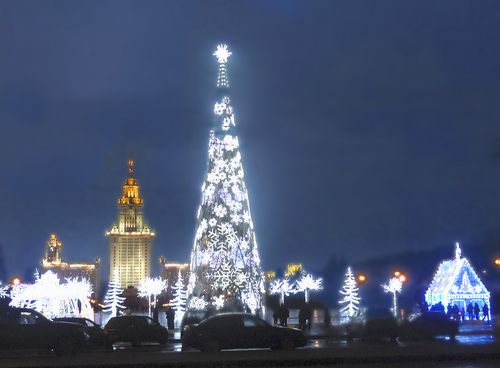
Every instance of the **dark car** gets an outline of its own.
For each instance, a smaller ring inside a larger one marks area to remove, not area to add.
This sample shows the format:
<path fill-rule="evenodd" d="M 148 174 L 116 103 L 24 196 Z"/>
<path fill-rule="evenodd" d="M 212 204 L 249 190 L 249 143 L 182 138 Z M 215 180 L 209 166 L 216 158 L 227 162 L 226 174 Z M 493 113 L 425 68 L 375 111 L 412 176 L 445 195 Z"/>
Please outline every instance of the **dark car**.
<path fill-rule="evenodd" d="M 239 313 L 225 313 L 216 315 L 207 319 L 196 325 L 187 325 L 182 336 L 182 343 L 183 349 L 189 348 L 193 348 L 205 351 L 219 351 L 223 349 L 260 348 L 264 348 L 292 350 L 298 347 L 306 345 L 307 340 L 304 334 L 301 330 L 284 327 L 273 326 L 258 317 L 251 314 Z"/>
<path fill-rule="evenodd" d="M 166 344 L 168 340 L 168 331 L 157 322 L 150 318 L 145 316 L 116 316 L 118 317 L 113 317 L 105 324 L 104 331 L 110 343 L 114 343 L 119 341 L 130 342 L 132 345 L 137 346 L 144 342 L 156 342 L 162 344 Z"/>
<path fill-rule="evenodd" d="M 458 333 L 459 329 L 459 322 L 452 320 L 444 313 L 440 312 L 426 312 L 413 315 L 400 326 L 400 337 L 403 338 L 431 339 L 437 336 L 448 336 L 453 340 Z"/>
<path fill-rule="evenodd" d="M 59 318 L 54 318 L 53 321 L 56 322 L 67 322 L 74 323 L 78 324 L 82 326 L 89 337 L 89 343 L 96 345 L 107 345 L 107 336 L 99 325 L 89 319 L 85 318 L 75 317 L 61 317 Z"/>
<path fill-rule="evenodd" d="M 181 337 L 182 337 L 186 326 L 195 325 L 193 324 L 198 324 L 202 321 L 208 318 L 207 312 L 202 310 L 187 310 L 184 314 L 181 321 L 180 329 L 181 333 Z"/>
<path fill-rule="evenodd" d="M 9 308 L 0 312 L 0 348 L 17 348 L 46 349 L 55 351 L 57 355 L 73 354 L 86 345 L 86 335 L 82 326 L 71 323 L 56 323 L 48 319 L 38 312 L 31 309 L 21 308 Z"/>
<path fill-rule="evenodd" d="M 398 322 L 389 310 L 376 308 L 367 311 L 364 324 L 361 326 L 360 335 L 361 339 L 367 341 L 381 341 L 385 340 L 396 341 L 398 336 L 399 331 Z"/>

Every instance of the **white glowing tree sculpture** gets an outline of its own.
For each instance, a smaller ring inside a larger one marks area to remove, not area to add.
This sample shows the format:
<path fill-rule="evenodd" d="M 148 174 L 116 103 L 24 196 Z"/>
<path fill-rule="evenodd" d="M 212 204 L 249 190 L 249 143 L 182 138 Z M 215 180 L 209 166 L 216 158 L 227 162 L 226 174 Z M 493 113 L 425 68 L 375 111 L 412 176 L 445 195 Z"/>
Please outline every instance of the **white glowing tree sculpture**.
<path fill-rule="evenodd" d="M 160 278 L 161 277 L 154 278 L 148 277 L 140 281 L 138 288 L 138 295 L 141 297 L 147 298 L 149 307 L 148 310 L 150 318 L 152 316 L 151 309 L 152 305 L 156 305 L 156 297 L 161 294 L 161 292 L 167 288 L 167 281 Z"/>
<path fill-rule="evenodd" d="M 199 308 L 203 303 L 207 307 L 221 300 L 221 297 L 235 299 L 254 312 L 261 309 L 264 286 L 259 256 L 252 219 L 248 194 L 245 183 L 238 138 L 236 134 L 235 118 L 229 94 L 229 84 L 226 64 L 231 54 L 226 45 L 219 45 L 215 53 L 219 68 L 217 83 L 217 101 L 214 105 L 215 124 L 210 133 L 208 152 L 208 170 L 202 188 L 202 197 L 197 216 L 196 233 L 191 256 L 190 277 L 188 288 L 188 309 L 193 305 Z"/>
<path fill-rule="evenodd" d="M 394 317 L 397 318 L 398 316 L 397 293 L 401 293 L 403 284 L 400 278 L 392 277 L 387 284 L 385 284 L 381 285 L 384 291 L 384 292 L 393 294 L 393 305 L 392 309 Z"/>
<path fill-rule="evenodd" d="M 0 288 L 0 298 L 10 298 L 10 286 L 8 285 Z"/>
<path fill-rule="evenodd" d="M 322 279 L 320 278 L 315 279 L 312 275 L 307 273 L 303 273 L 300 278 L 296 283 L 296 290 L 299 292 L 304 292 L 305 302 L 308 303 L 309 301 L 309 291 L 318 291 L 323 289 L 322 283 Z"/>
<path fill-rule="evenodd" d="M 185 311 L 186 307 L 186 292 L 184 283 L 182 277 L 180 269 L 179 271 L 177 280 L 175 284 L 172 288 L 173 292 L 173 298 L 171 302 L 173 308 L 175 312 L 175 316 L 174 320 L 177 328 L 179 326 Z"/>
<path fill-rule="evenodd" d="M 282 279 L 277 279 L 271 282 L 269 290 L 270 295 L 271 294 L 279 294 L 280 296 L 280 304 L 283 305 L 285 300 L 285 296 L 289 296 L 288 295 L 297 293 L 298 291 L 293 283 L 290 283 L 289 279 L 284 278 L 286 279 L 280 280 Z"/>
<path fill-rule="evenodd" d="M 13 285 L 8 296 L 11 298 L 10 306 L 22 308 L 31 308 L 36 310 L 49 318 L 73 316 L 80 316 L 93 319 L 93 311 L 89 299 L 92 293 L 92 287 L 89 281 L 85 279 L 67 278 L 65 283 L 61 283 L 57 275 L 50 270 L 41 275 L 35 274 L 35 284 L 21 284 Z"/>
<path fill-rule="evenodd" d="M 117 272 L 114 272 L 114 277 L 110 281 L 108 285 L 108 289 L 104 299 L 104 307 L 103 311 L 109 313 L 111 317 L 117 316 L 120 312 L 120 311 L 125 309 L 123 302 L 125 301 L 125 297 L 121 296 L 124 290 L 120 287 L 120 281 Z"/>
<path fill-rule="evenodd" d="M 338 302 L 341 306 L 340 313 L 341 318 L 341 322 L 346 322 L 355 317 L 359 310 L 359 304 L 361 300 L 358 293 L 359 289 L 355 278 L 352 272 L 349 266 L 346 271 L 344 283 L 342 289 L 338 291 L 342 295 L 342 299 Z"/>

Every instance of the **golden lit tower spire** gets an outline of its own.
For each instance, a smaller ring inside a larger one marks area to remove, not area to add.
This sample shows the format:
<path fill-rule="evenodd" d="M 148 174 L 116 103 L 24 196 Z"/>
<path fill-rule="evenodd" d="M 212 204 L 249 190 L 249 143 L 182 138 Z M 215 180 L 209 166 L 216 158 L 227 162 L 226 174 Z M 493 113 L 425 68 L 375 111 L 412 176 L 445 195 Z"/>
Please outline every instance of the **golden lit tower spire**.
<path fill-rule="evenodd" d="M 140 195 L 139 185 L 135 176 L 135 164 L 134 160 L 128 160 L 128 177 L 123 185 L 121 197 L 118 200 L 118 218 L 107 235 L 110 239 L 110 280 L 114 279 L 116 270 L 118 276 L 120 285 L 123 289 L 131 285 L 137 287 L 140 281 L 146 277 L 150 276 L 152 239 L 155 234 L 149 228 L 145 222 L 143 212 L 144 201 Z"/>
<path fill-rule="evenodd" d="M 51 234 L 47 243 L 44 262 L 55 263 L 59 263 L 63 260 L 61 258 L 62 242 L 58 239 L 56 234 Z"/>
<path fill-rule="evenodd" d="M 129 176 L 126 180 L 122 191 L 122 197 L 118 199 L 118 205 L 143 205 L 143 200 L 140 196 L 139 187 L 138 183 L 134 176 L 134 160 L 128 160 L 128 166 Z"/>
<path fill-rule="evenodd" d="M 128 161 L 129 169 L 129 174 L 132 178 L 133 177 L 134 171 L 134 160 L 129 159 L 131 160 Z"/>

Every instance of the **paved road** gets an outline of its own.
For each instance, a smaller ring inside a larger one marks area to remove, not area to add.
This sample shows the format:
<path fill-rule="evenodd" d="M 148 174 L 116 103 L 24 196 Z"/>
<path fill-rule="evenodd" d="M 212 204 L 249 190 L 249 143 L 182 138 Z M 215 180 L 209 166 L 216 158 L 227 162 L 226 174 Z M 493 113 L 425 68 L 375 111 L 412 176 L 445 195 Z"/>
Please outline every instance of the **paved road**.
<path fill-rule="evenodd" d="M 429 342 L 367 343 L 326 340 L 313 340 L 305 347 L 292 352 L 262 350 L 240 351 L 227 351 L 220 353 L 201 353 L 196 351 L 180 352 L 181 343 L 172 343 L 165 347 L 154 345 L 146 345 L 136 348 L 126 345 L 116 346 L 114 351 L 87 351 L 72 357 L 56 357 L 47 353 L 0 351 L 0 367 L 84 366 L 140 366 L 209 367 L 223 366 L 266 367 L 276 366 L 297 367 L 306 365 L 320 367 L 353 367 L 385 367 L 389 368 L 406 367 L 411 368 L 424 366 L 428 368 L 440 367 L 449 368 L 483 368 L 498 367 L 500 360 L 500 345 L 489 335 L 460 336 L 455 343 L 445 339 Z"/>

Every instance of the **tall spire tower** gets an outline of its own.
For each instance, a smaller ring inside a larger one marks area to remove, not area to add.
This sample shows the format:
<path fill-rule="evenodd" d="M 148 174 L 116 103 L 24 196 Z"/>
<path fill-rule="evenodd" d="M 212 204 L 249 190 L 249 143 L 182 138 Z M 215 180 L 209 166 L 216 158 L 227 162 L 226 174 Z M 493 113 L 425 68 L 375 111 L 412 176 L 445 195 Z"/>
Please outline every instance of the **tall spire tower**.
<path fill-rule="evenodd" d="M 139 282 L 145 278 L 150 276 L 151 266 L 151 245 L 154 234 L 145 223 L 143 216 L 143 210 L 144 200 L 141 198 L 138 183 L 135 177 L 135 169 L 133 160 L 129 160 L 128 165 L 129 176 L 124 183 L 122 190 L 122 195 L 118 200 L 118 216 L 117 221 L 106 234 L 109 238 L 110 244 L 110 281 L 114 279 L 116 274 L 119 279 L 120 287 L 125 288 L 129 286 L 138 286 Z"/>
<path fill-rule="evenodd" d="M 208 152 L 208 169 L 202 188 L 201 204 L 198 211 L 196 233 L 191 257 L 190 278 L 188 289 L 188 309 L 203 309 L 211 305 L 217 309 L 226 304 L 244 308 L 248 307 L 252 312 L 257 312 L 262 306 L 263 281 L 258 250 L 254 230 L 239 148 L 238 138 L 236 134 L 235 119 L 229 95 L 229 82 L 227 70 L 227 63 L 231 53 L 226 45 L 218 45 L 215 55 L 218 65 L 217 88 L 217 101 L 214 105 L 214 126 L 210 133 Z"/>

